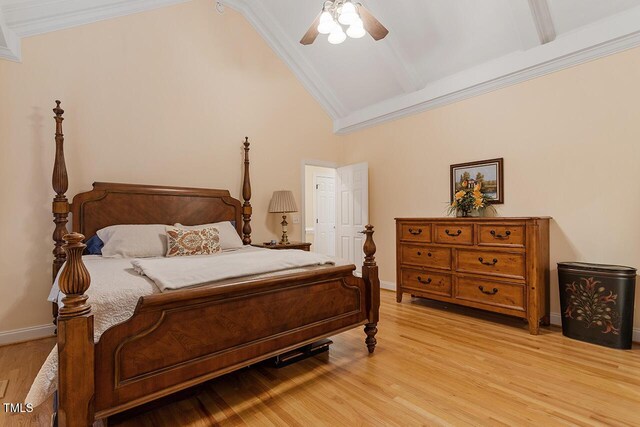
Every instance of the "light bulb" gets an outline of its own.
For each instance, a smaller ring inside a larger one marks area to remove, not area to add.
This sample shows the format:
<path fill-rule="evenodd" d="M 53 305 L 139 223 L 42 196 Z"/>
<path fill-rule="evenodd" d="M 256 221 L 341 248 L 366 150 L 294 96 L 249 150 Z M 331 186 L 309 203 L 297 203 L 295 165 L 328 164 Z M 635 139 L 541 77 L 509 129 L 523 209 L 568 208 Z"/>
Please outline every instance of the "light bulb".
<path fill-rule="evenodd" d="M 319 24 L 317 29 L 320 34 L 329 34 L 333 30 L 335 21 L 334 21 L 332 16 L 330 12 L 325 11 L 321 15 Z"/>
<path fill-rule="evenodd" d="M 349 37 L 354 38 L 361 38 L 365 36 L 366 32 L 362 25 L 353 24 L 347 29 L 346 33 Z"/>
<path fill-rule="evenodd" d="M 341 26 L 337 25 L 336 25 L 330 34 L 328 38 L 329 43 L 334 44 L 339 44 L 345 41 L 346 37 L 347 37 L 343 30 Z"/>
<path fill-rule="evenodd" d="M 346 25 L 352 25 L 355 21 L 359 19 L 359 17 L 355 5 L 350 1 L 346 1 L 342 7 L 340 13 L 338 20 L 341 24 Z"/>

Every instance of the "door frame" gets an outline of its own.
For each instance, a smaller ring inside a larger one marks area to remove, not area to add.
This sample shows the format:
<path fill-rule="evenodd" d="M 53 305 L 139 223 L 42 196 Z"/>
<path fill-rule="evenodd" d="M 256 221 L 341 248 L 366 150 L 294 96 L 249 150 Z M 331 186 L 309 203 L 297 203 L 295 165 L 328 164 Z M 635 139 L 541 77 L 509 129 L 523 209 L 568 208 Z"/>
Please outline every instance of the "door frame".
<path fill-rule="evenodd" d="M 301 212 L 301 232 L 300 241 L 305 241 L 307 224 L 306 223 L 306 173 L 305 166 L 315 166 L 336 169 L 338 168 L 338 163 L 329 161 L 316 160 L 308 159 L 303 159 L 301 162 L 301 192 L 302 196 L 301 205 L 302 205 Z"/>

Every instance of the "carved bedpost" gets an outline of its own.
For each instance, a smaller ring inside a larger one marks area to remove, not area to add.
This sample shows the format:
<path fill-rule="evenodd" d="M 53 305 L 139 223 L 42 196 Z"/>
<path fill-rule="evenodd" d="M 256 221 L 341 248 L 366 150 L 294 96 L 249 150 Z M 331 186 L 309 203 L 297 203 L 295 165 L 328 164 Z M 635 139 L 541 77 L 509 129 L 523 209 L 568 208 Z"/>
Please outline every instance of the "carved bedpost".
<path fill-rule="evenodd" d="M 370 353 L 374 352 L 377 341 L 375 337 L 378 331 L 377 326 L 379 319 L 380 293 L 380 283 L 378 273 L 378 267 L 375 261 L 376 246 L 373 239 L 374 227 L 370 224 L 365 226 L 365 230 L 366 238 L 363 248 L 365 255 L 362 271 L 362 277 L 368 285 L 366 298 L 368 315 L 368 322 L 365 326 L 364 330 L 367 336 L 365 342 Z"/>
<path fill-rule="evenodd" d="M 244 143 L 244 174 L 242 194 L 244 199 L 242 215 L 243 219 L 243 243 L 247 245 L 251 244 L 251 229 L 250 220 L 251 222 L 252 209 L 250 201 L 251 197 L 251 187 L 249 169 L 249 148 L 250 144 L 247 136 Z"/>
<path fill-rule="evenodd" d="M 64 155 L 64 138 L 62 126 L 64 110 L 60 108 L 60 101 L 56 100 L 56 107 L 52 110 L 55 114 L 56 127 L 55 138 L 56 145 L 55 158 L 52 179 L 52 185 L 56 195 L 53 200 L 52 207 L 53 221 L 56 225 L 53 233 L 54 247 L 53 252 L 54 258 L 52 268 L 52 281 L 54 281 L 61 267 L 64 263 L 66 258 L 65 252 L 62 248 L 64 242 L 62 237 L 68 233 L 66 226 L 68 220 L 69 208 L 69 204 L 65 194 L 68 188 L 68 179 Z M 55 301 L 52 305 L 52 312 L 55 324 L 58 311 L 58 307 Z"/>
<path fill-rule="evenodd" d="M 53 200 L 52 211 L 56 226 L 53 235 L 54 244 L 53 279 L 54 281 L 66 258 L 65 252 L 62 248 L 64 243 L 63 238 L 68 232 L 66 226 L 68 220 L 69 208 L 69 204 L 65 194 L 68 188 L 68 179 L 64 155 L 64 138 L 62 126 L 64 110 L 60 108 L 60 101 L 56 100 L 56 108 L 52 109 L 55 114 L 56 128 L 55 138 L 56 146 L 55 158 L 52 179 L 52 185 L 56 195 Z"/>
<path fill-rule="evenodd" d="M 90 285 L 90 275 L 82 260 L 82 254 L 86 246 L 82 243 L 84 236 L 78 233 L 72 233 L 64 236 L 66 243 L 63 247 L 67 257 L 67 261 L 60 275 L 59 284 L 60 289 L 65 295 L 62 301 L 64 306 L 59 309 L 58 324 L 58 406 L 57 419 L 59 427 L 91 426 L 94 421 L 94 337 L 93 316 L 85 294 Z"/>

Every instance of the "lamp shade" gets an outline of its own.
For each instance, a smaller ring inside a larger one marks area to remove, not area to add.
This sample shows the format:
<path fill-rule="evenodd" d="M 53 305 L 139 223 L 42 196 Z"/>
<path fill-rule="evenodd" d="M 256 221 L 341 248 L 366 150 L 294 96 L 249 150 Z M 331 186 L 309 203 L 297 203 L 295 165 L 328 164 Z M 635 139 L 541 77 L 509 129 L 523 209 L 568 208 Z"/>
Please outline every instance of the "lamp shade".
<path fill-rule="evenodd" d="M 270 202 L 269 209 L 269 213 L 279 213 L 296 212 L 298 211 L 292 191 L 286 190 L 281 191 L 275 191 Z"/>

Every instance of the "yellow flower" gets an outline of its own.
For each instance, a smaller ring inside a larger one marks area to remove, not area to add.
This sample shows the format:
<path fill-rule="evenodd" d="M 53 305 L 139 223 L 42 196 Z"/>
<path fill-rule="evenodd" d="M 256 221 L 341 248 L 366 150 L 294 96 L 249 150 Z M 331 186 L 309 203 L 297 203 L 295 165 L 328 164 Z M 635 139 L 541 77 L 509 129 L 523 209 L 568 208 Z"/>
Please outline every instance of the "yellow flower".
<path fill-rule="evenodd" d="M 474 190 L 475 191 L 479 192 L 481 189 L 481 182 L 479 182 L 475 185 Z"/>
<path fill-rule="evenodd" d="M 474 202 L 474 207 L 477 208 L 483 207 L 483 200 L 480 198 L 476 198 Z"/>
<path fill-rule="evenodd" d="M 465 194 L 465 191 L 461 190 L 455 194 L 455 198 L 456 200 L 460 200 Z"/>
<path fill-rule="evenodd" d="M 456 207 L 457 205 L 457 201 L 452 201 L 454 202 L 450 205 L 453 207 Z"/>
<path fill-rule="evenodd" d="M 483 198 L 483 194 L 478 190 L 474 190 L 473 195 L 475 199 L 481 199 Z"/>

